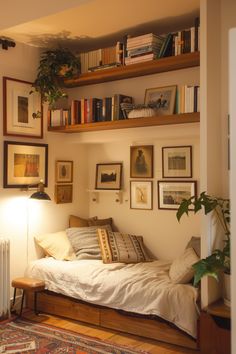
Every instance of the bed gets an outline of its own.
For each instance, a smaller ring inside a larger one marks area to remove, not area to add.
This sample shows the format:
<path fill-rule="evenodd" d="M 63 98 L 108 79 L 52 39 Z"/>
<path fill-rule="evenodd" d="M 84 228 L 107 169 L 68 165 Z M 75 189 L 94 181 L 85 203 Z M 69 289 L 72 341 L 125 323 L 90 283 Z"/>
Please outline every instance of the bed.
<path fill-rule="evenodd" d="M 44 257 L 30 263 L 25 275 L 45 280 L 47 291 L 38 295 L 38 307 L 41 311 L 64 316 L 98 325 L 148 337 L 192 348 L 196 348 L 198 309 L 197 304 L 198 290 L 189 283 L 183 284 L 175 283 L 170 279 L 172 263 L 165 261 L 157 260 L 127 264 L 120 262 L 106 264 L 100 259 L 82 259 L 62 260 L 51 257 Z M 32 306 L 32 298 L 28 295 L 28 307 Z M 188 253 L 184 254 L 184 260 L 188 259 Z"/>

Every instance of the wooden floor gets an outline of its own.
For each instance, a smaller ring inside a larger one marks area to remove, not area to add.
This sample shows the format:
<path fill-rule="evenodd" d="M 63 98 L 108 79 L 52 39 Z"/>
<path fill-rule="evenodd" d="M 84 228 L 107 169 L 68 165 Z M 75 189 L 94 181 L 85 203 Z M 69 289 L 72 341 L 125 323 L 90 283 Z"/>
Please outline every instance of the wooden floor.
<path fill-rule="evenodd" d="M 40 314 L 37 316 L 31 310 L 26 310 L 23 315 L 23 317 L 31 320 L 56 326 L 57 327 L 62 328 L 78 333 L 108 341 L 109 342 L 117 344 L 124 345 L 133 349 L 141 350 L 145 351 L 149 353 L 158 354 L 199 354 L 199 351 L 192 350 L 184 348 L 166 344 L 152 340 L 132 335 L 124 334 L 116 331 L 98 328 L 98 327 L 80 322 L 45 314 Z"/>

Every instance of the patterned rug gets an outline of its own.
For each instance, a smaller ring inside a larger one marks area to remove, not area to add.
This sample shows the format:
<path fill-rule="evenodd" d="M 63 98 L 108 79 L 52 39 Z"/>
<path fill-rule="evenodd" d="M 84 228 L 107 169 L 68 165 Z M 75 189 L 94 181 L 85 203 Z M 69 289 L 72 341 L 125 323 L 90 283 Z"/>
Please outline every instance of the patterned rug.
<path fill-rule="evenodd" d="M 52 353 L 87 354 L 96 354 L 107 353 L 122 354 L 145 353 L 141 351 L 136 351 L 122 346 L 118 346 L 99 340 L 79 334 L 47 325 L 36 323 L 26 320 L 17 319 L 17 320 L 4 324 L 0 324 L 0 354 L 5 353 L 9 354 L 18 353 L 28 353 L 47 354 Z"/>

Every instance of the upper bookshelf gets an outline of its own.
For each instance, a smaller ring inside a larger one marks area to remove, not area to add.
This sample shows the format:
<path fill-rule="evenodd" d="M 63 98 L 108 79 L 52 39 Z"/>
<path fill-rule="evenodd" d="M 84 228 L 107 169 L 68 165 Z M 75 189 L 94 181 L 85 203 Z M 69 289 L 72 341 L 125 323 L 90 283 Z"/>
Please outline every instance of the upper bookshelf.
<path fill-rule="evenodd" d="M 174 114 L 173 115 L 157 116 L 138 118 L 111 121 L 107 121 L 92 123 L 79 124 L 54 127 L 48 127 L 48 130 L 53 132 L 68 133 L 91 132 L 91 131 L 108 130 L 118 129 L 133 128 L 153 126 L 170 125 L 177 124 L 198 123 L 200 120 L 200 115 L 199 111 L 194 113 Z"/>
<path fill-rule="evenodd" d="M 193 52 L 179 55 L 167 57 L 156 60 L 124 66 L 117 67 L 109 69 L 98 70 L 98 71 L 82 74 L 78 77 L 72 79 L 68 79 L 64 81 L 66 87 L 76 87 L 88 85 L 101 83 L 110 81 L 121 80 L 129 78 L 142 76 L 170 71 L 177 70 L 194 67 L 200 65 L 200 52 Z"/>

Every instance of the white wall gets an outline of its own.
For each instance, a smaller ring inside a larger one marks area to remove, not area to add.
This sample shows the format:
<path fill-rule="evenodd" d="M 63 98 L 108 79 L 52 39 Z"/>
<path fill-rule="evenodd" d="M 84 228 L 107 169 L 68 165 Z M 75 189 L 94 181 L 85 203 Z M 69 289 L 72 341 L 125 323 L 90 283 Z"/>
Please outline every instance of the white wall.
<path fill-rule="evenodd" d="M 71 213 L 83 215 L 88 215 L 88 209 L 87 196 L 84 187 L 87 178 L 86 159 L 86 149 L 81 145 L 72 144 L 70 140 L 67 136 L 48 133 L 46 128 L 47 122 L 44 118 L 44 139 L 36 139 L 2 136 L 2 125 L 0 128 L 0 156 L 3 156 L 3 140 L 12 141 L 46 143 L 49 145 L 49 157 L 48 170 L 49 182 L 46 191 L 52 197 L 52 202 L 43 202 L 33 203 L 28 201 L 28 196 L 33 192 L 22 192 L 18 189 L 2 189 L 3 173 L 3 169 L 1 169 L 0 176 L 0 215 L 1 235 L 10 238 L 11 242 L 11 277 L 23 276 L 27 260 L 27 209 L 29 212 L 29 259 L 35 257 L 33 237 L 36 234 L 65 229 L 68 223 L 68 215 Z M 35 77 L 36 69 L 38 65 L 39 53 L 37 49 L 17 43 L 16 47 L 7 51 L 0 49 L 0 116 L 3 117 L 2 86 L 2 76 L 6 76 L 27 81 L 33 81 Z M 73 203 L 67 204 L 54 204 L 55 171 L 55 161 L 59 159 L 74 160 L 74 184 Z M 3 164 L 3 158 L 1 160 Z"/>

